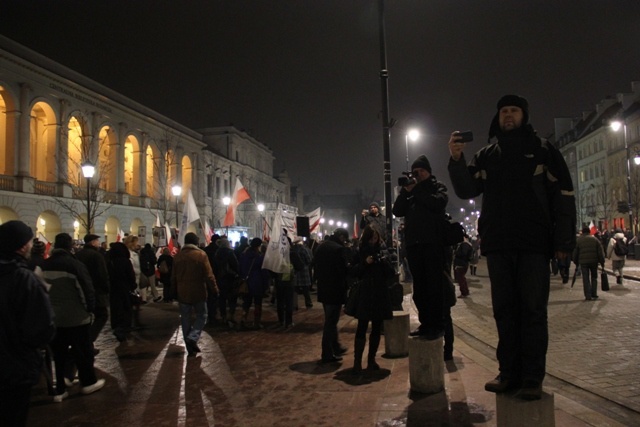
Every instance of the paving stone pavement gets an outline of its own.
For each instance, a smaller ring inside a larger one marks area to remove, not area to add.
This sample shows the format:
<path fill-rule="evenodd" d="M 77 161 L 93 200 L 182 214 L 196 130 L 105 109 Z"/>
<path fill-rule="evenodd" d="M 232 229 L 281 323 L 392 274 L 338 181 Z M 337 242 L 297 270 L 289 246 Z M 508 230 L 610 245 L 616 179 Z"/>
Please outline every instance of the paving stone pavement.
<path fill-rule="evenodd" d="M 94 395 L 82 396 L 77 385 L 69 389 L 70 396 L 61 403 L 53 404 L 43 381 L 34 388 L 28 426 L 92 427 L 97 426 L 245 426 L 249 427 L 346 426 L 414 427 L 419 426 L 497 426 L 495 395 L 484 391 L 484 383 L 498 373 L 495 358 L 496 333 L 490 305 L 489 284 L 482 260 L 476 277 L 470 277 L 471 297 L 459 301 L 453 309 L 456 336 L 454 360 L 445 365 L 445 390 L 432 396 L 410 392 L 408 358 L 384 358 L 384 339 L 377 354 L 380 371 L 351 375 L 352 349 L 357 321 L 343 314 L 339 324 L 341 341 L 350 348 L 341 364 L 318 365 L 323 317 L 321 303 L 310 309 L 302 308 L 294 313 L 295 326 L 287 330 L 278 327 L 274 308 L 265 301 L 262 330 L 231 330 L 220 324 L 206 327 L 199 344 L 203 352 L 196 357 L 186 357 L 179 324 L 178 306 L 171 304 L 147 304 L 138 315 L 143 327 L 133 332 L 127 341 L 119 344 L 106 327 L 96 344 L 101 351 L 94 362 L 98 376 L 107 380 L 105 387 Z M 545 390 L 554 393 L 556 425 L 560 427 L 599 426 L 639 426 L 640 416 L 637 386 L 639 369 L 634 361 L 639 340 L 637 322 L 639 286 L 636 282 L 615 286 L 593 303 L 583 301 L 580 281 L 571 289 L 554 277 L 549 308 L 550 342 Z M 410 312 L 412 326 L 417 325 L 417 316 L 409 294 L 402 304 Z M 626 273 L 640 277 L 640 262 L 630 262 Z"/>

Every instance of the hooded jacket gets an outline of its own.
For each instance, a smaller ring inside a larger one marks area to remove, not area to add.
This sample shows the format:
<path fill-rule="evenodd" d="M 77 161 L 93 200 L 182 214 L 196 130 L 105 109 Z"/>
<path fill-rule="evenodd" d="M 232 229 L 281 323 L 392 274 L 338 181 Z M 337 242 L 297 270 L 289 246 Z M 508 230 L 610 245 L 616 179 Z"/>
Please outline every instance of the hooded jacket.
<path fill-rule="evenodd" d="M 478 224 L 483 253 L 517 250 L 544 254 L 551 256 L 554 251 L 571 252 L 575 245 L 576 216 L 574 191 L 569 170 L 560 152 L 549 142 L 538 138 L 530 124 L 507 133 L 498 132 L 498 142 L 491 143 L 478 151 L 467 165 L 463 154 L 457 162 L 450 158 L 448 168 L 456 196 L 468 200 L 482 194 L 482 209 Z"/>

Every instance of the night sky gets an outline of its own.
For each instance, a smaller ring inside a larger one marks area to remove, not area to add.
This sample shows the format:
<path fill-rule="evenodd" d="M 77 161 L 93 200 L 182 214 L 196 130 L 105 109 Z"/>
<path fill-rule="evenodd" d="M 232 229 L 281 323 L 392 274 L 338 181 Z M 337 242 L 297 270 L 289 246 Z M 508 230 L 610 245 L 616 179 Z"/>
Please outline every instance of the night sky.
<path fill-rule="evenodd" d="M 5 35 L 192 129 L 233 124 L 271 147 L 276 157 L 275 172 L 286 169 L 294 183 L 302 186 L 305 193 L 344 194 L 359 189 L 379 200 L 383 199 L 380 58 L 377 0 L 231 0 L 227 1 L 153 0 L 3 0 L 0 4 L 0 33 Z M 390 116 L 397 121 L 391 133 L 393 182 L 405 167 L 405 131 L 412 126 L 421 129 L 423 137 L 410 145 L 410 159 L 424 152 L 431 161 L 434 174 L 447 183 L 448 135 L 455 130 L 473 130 L 477 139 L 469 145 L 469 155 L 484 144 L 496 102 L 505 93 L 517 93 L 529 99 L 531 122 L 542 137 L 552 134 L 554 117 L 576 117 L 605 97 L 630 91 L 632 80 L 640 80 L 640 0 L 547 0 L 541 1 L 494 0 L 386 0 L 385 13 L 390 106 Z M 450 187 L 451 209 L 460 205 Z"/>

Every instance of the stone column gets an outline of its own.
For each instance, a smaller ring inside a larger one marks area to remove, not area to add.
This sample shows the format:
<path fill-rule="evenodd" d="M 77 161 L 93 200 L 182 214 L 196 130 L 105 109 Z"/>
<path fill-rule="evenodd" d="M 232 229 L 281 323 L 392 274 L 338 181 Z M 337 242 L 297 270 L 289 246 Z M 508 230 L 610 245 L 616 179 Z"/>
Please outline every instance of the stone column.
<path fill-rule="evenodd" d="M 443 338 L 439 338 L 434 340 L 427 340 L 418 336 L 409 338 L 409 354 L 410 384 L 411 390 L 419 393 L 432 394 L 437 393 L 444 390 L 444 369 L 443 346 Z"/>
<path fill-rule="evenodd" d="M 554 397 L 553 393 L 548 393 L 543 390 L 542 399 L 535 401 L 526 401 L 515 397 L 513 392 L 496 394 L 496 405 L 497 427 L 510 427 L 514 426 L 523 427 L 555 427 Z"/>
<path fill-rule="evenodd" d="M 410 321 L 409 312 L 405 311 L 393 311 L 393 319 L 387 320 L 384 321 L 385 351 L 385 357 L 391 358 L 406 357 L 409 353 L 409 343 Z"/>

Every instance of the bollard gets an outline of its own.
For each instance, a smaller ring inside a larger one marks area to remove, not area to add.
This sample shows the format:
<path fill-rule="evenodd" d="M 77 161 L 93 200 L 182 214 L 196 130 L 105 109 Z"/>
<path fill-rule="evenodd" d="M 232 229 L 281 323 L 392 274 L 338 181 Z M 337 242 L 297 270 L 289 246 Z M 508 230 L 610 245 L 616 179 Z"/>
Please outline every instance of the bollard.
<path fill-rule="evenodd" d="M 496 394 L 496 405 L 497 427 L 555 427 L 554 408 L 554 397 L 553 393 L 547 393 L 543 388 L 542 399 L 535 401 L 527 401 L 514 397 L 515 392 Z"/>
<path fill-rule="evenodd" d="M 438 393 L 444 389 L 444 371 L 443 348 L 443 338 L 439 338 L 435 340 L 427 340 L 420 337 L 411 337 L 409 340 L 409 354 L 410 386 L 411 390 L 416 392 L 428 394 Z"/>
<path fill-rule="evenodd" d="M 408 345 L 410 328 L 410 313 L 406 311 L 393 311 L 393 319 L 384 320 L 385 352 L 384 357 L 389 358 L 395 358 L 406 357 L 409 353 Z"/>

